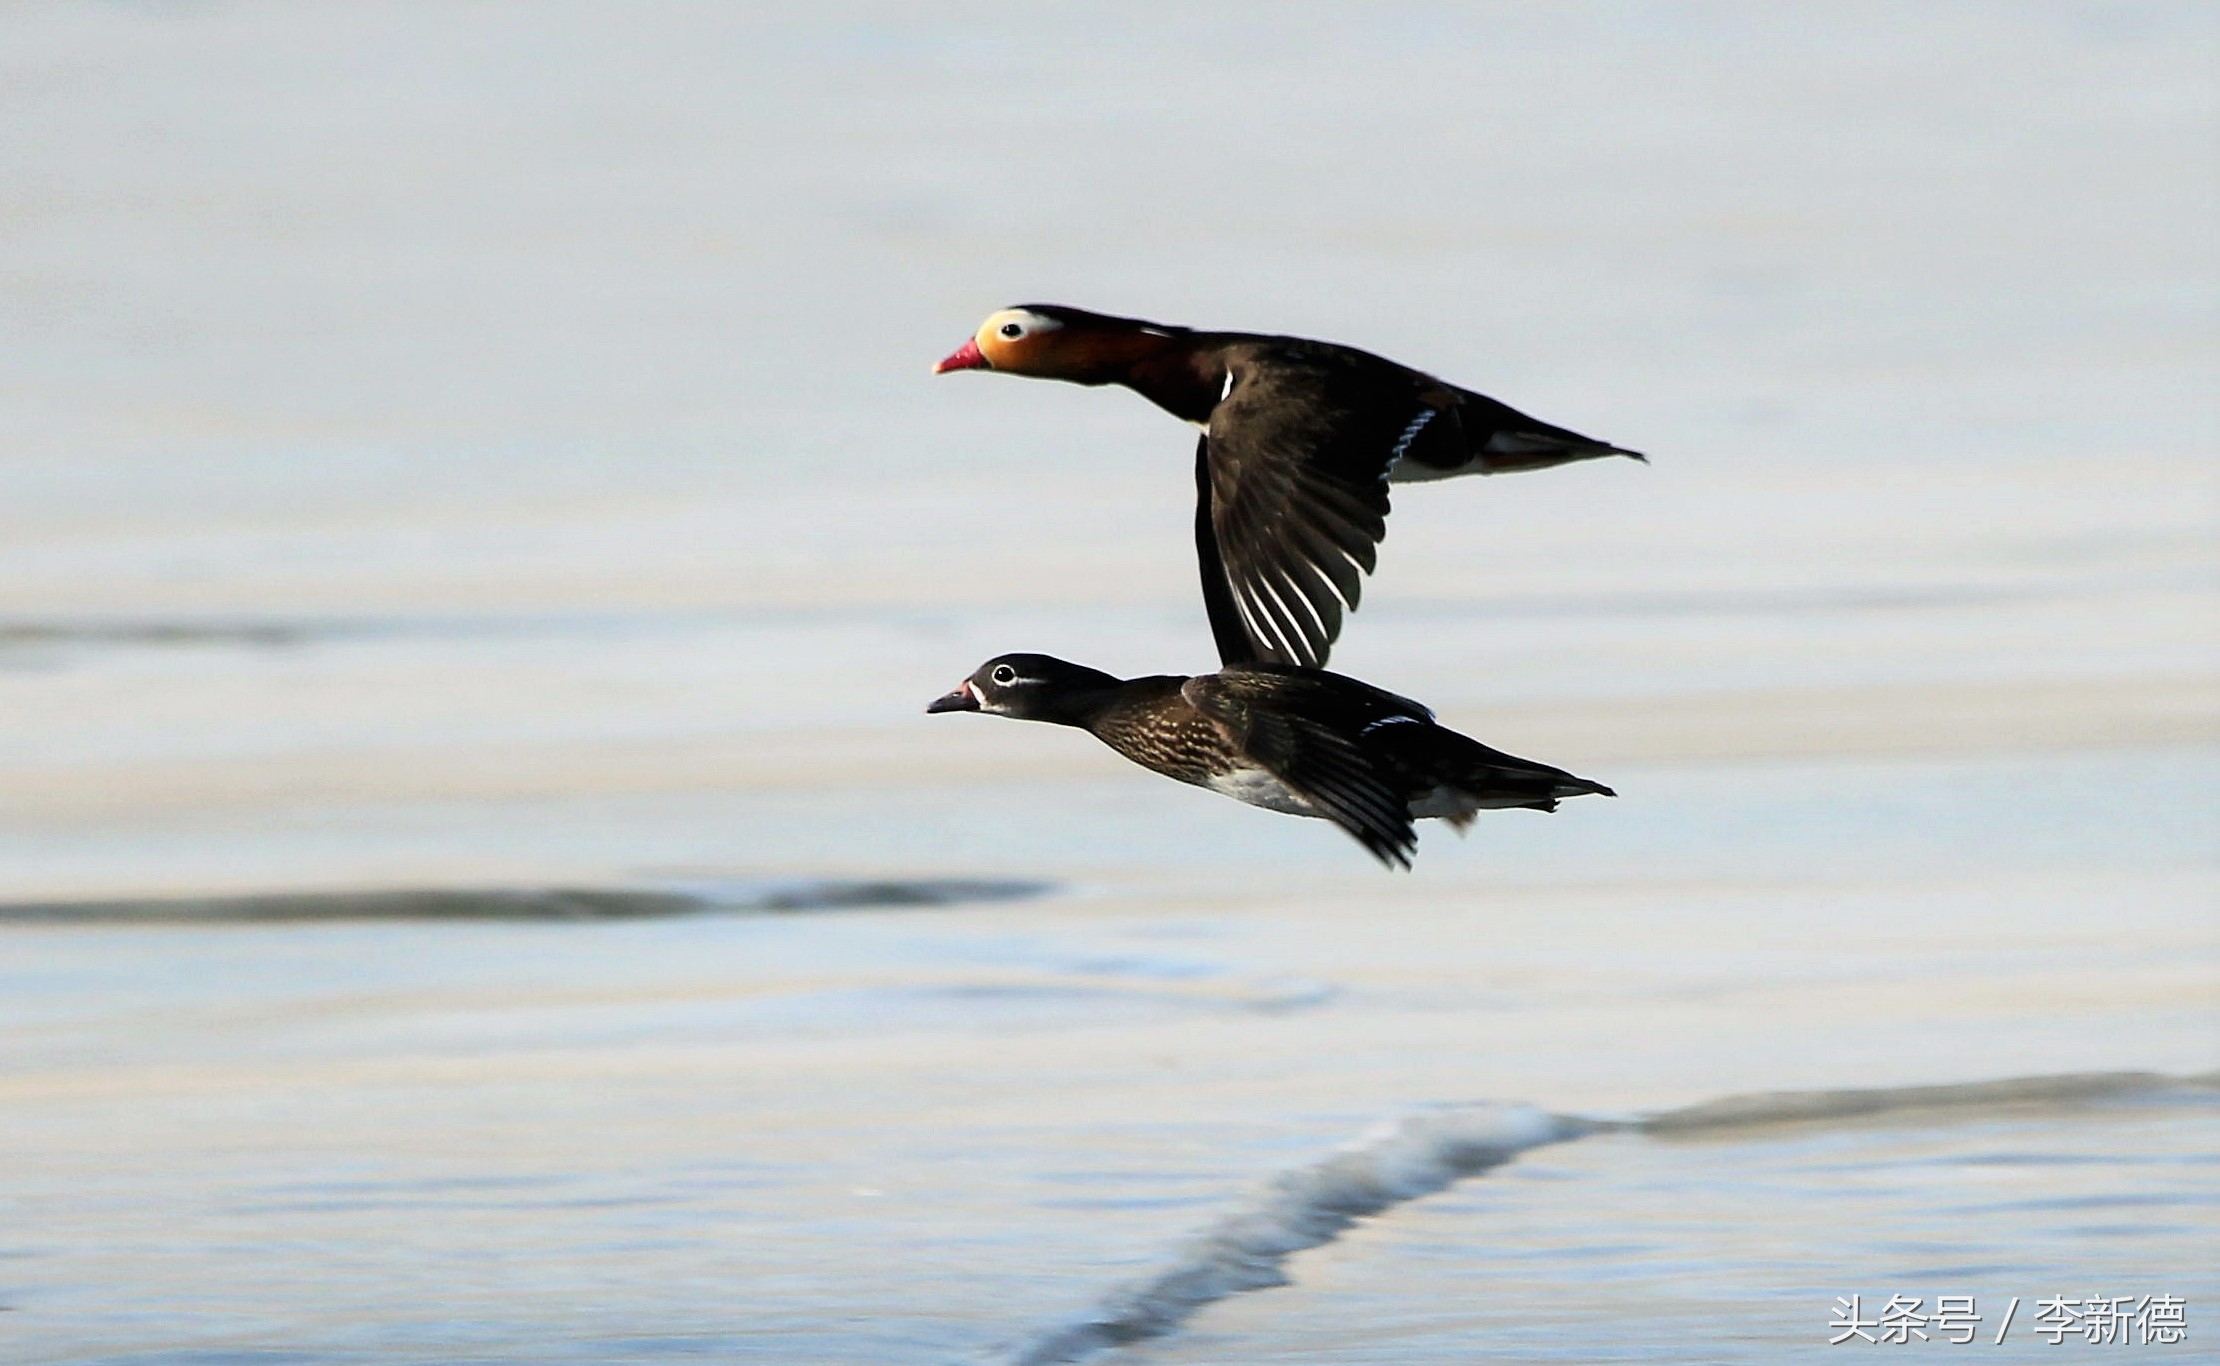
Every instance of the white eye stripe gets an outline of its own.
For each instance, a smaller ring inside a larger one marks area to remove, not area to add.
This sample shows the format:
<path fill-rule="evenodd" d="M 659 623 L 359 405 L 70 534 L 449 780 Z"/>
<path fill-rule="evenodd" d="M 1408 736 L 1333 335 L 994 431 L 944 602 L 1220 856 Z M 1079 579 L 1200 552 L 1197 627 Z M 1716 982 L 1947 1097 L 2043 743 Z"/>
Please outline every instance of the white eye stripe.
<path fill-rule="evenodd" d="M 1060 329 L 1064 324 L 1059 320 L 1022 309 L 1002 310 L 989 317 L 983 329 L 1004 340 L 1018 340 L 1028 336 Z"/>

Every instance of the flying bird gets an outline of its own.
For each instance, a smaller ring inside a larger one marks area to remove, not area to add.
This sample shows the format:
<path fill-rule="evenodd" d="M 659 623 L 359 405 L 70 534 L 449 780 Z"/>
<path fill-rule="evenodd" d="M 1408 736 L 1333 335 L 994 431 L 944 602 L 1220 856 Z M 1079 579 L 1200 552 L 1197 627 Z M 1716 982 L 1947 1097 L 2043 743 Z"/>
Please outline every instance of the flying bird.
<path fill-rule="evenodd" d="M 1494 750 L 1435 722 L 1427 707 L 1344 675 L 1280 663 L 1239 664 L 1199 676 L 1153 676 L 1125 679 L 1045 655 L 1015 652 L 992 659 L 926 709 L 929 713 L 970 711 L 1084 728 L 1127 759 L 1151 770 L 1269 810 L 1333 821 L 1388 867 L 1409 868 L 1417 847 L 1414 820 L 1438 816 L 1462 832 L 1480 810 L 1513 808 L 1553 811 L 1563 797 L 1616 794 L 1609 788 L 1559 769 Z"/>
<path fill-rule="evenodd" d="M 1495 400 L 1353 347 L 1287 336 L 1199 331 L 1044 303 L 997 311 L 933 372 L 984 369 L 1090 385 L 1121 384 L 1203 430 L 1196 450 L 1196 539 L 1206 610 L 1222 662 L 1323 665 L 1375 562 L 1389 507 L 1387 484 L 1527 470 L 1611 455 L 1645 459 L 1639 453 L 1534 419 Z"/>

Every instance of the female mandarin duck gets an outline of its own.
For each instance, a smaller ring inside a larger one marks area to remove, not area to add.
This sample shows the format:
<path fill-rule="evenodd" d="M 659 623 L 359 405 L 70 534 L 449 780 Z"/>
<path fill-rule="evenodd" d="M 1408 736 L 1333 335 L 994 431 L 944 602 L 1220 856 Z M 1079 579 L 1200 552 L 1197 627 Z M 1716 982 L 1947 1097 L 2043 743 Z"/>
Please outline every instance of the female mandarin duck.
<path fill-rule="evenodd" d="M 1201 331 L 1035 303 L 996 312 L 934 372 L 986 369 L 1093 385 L 1122 384 L 1204 431 L 1196 455 L 1196 536 L 1206 608 L 1222 661 L 1322 665 L 1375 562 L 1389 507 L 1387 484 L 1532 469 L 1605 456 L 1643 456 L 1529 417 L 1500 402 L 1355 348 L 1294 337 Z"/>
<path fill-rule="evenodd" d="M 1606 786 L 1551 766 L 1498 751 L 1437 723 L 1425 706 L 1341 674 L 1280 664 L 1234 665 L 1208 675 L 1121 678 L 1045 655 L 1018 652 L 990 659 L 954 690 L 929 704 L 928 712 L 979 712 L 1082 728 L 1137 765 L 1268 810 L 1331 820 L 1390 868 L 1409 867 L 1416 850 L 1415 819 L 1441 817 L 1461 832 L 1481 810 L 1515 808 L 1554 811 L 1564 797 L 1615 794 Z"/>

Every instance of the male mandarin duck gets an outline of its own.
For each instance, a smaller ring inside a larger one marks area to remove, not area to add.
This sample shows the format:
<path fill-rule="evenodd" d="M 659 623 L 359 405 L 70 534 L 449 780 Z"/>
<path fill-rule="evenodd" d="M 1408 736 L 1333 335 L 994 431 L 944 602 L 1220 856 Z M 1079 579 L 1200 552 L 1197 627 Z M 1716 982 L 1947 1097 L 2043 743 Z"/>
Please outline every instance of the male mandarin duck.
<path fill-rule="evenodd" d="M 994 312 L 934 373 L 982 368 L 1089 385 L 1121 384 L 1201 429 L 1195 468 L 1198 497 L 1195 530 L 1206 609 L 1222 661 L 1322 665 L 1375 562 L 1389 507 L 1387 484 L 1537 469 L 1579 460 L 1640 454 L 1527 416 L 1493 399 L 1353 347 L 1294 337 L 1194 330 L 1041 303 Z"/>

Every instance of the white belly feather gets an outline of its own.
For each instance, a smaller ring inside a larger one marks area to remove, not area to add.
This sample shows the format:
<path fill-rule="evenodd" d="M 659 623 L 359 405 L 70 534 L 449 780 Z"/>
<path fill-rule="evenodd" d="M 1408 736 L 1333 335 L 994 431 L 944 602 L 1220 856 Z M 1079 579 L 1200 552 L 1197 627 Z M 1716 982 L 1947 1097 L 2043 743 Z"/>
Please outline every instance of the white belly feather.
<path fill-rule="evenodd" d="M 1398 457 L 1389 467 L 1387 478 L 1392 483 L 1430 482 L 1476 472 L 1485 473 L 1485 468 L 1477 461 L 1471 461 L 1461 466 L 1446 469 Z"/>
<path fill-rule="evenodd" d="M 1202 784 L 1213 791 L 1250 805 L 1282 813 L 1305 816 L 1319 816 L 1319 812 L 1278 778 L 1263 769 L 1245 769 L 1209 778 Z"/>
<path fill-rule="evenodd" d="M 1286 814 L 1322 818 L 1322 813 L 1278 778 L 1263 769 L 1245 769 L 1207 779 L 1200 785 L 1246 804 Z M 1409 803 L 1409 813 L 1412 819 L 1442 818 L 1462 828 L 1478 811 L 1532 806 L 1538 798 L 1528 795 L 1478 796 L 1444 785 L 1415 796 Z"/>

